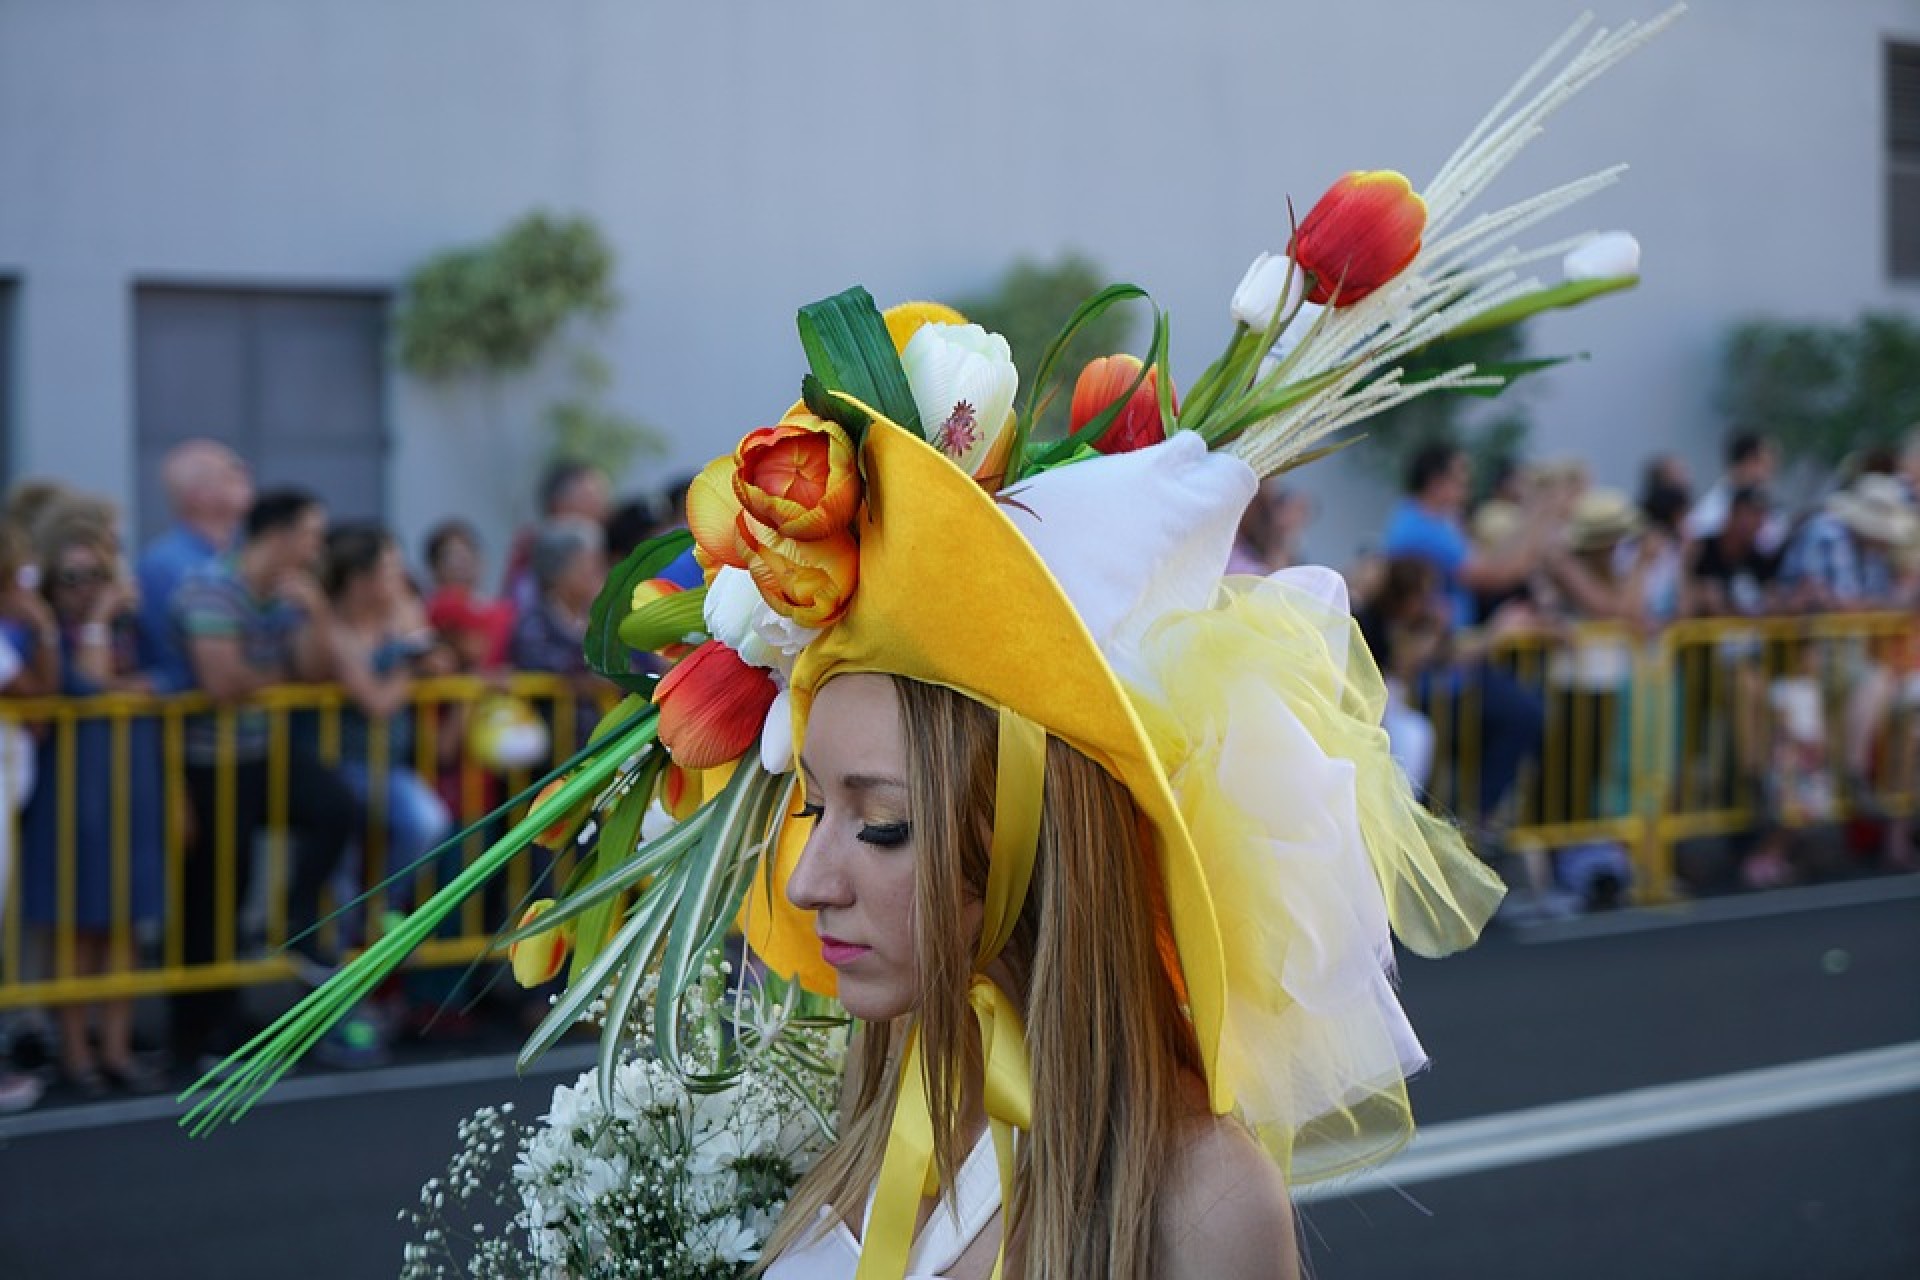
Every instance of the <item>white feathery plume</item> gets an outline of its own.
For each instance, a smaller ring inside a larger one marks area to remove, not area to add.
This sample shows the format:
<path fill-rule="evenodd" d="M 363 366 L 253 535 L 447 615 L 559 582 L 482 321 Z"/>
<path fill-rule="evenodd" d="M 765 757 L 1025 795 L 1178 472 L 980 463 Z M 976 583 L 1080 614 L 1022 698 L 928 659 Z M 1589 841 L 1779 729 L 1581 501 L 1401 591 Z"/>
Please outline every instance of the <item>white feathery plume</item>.
<path fill-rule="evenodd" d="M 1497 385 L 1498 377 L 1476 374 L 1471 365 L 1406 386 L 1396 365 L 1408 354 L 1483 314 L 1542 288 L 1536 278 L 1518 275 L 1518 269 L 1565 252 L 1589 237 L 1585 235 L 1522 251 L 1507 240 L 1618 180 L 1626 165 L 1610 167 L 1475 217 L 1449 231 L 1500 172 L 1543 130 L 1545 120 L 1569 98 L 1663 30 L 1685 9 L 1679 4 L 1648 22 L 1595 31 L 1555 74 L 1547 75 L 1592 24 L 1591 14 L 1581 16 L 1505 93 L 1421 191 L 1429 212 L 1421 251 L 1399 276 L 1353 307 L 1328 309 L 1273 377 L 1293 383 L 1341 369 L 1328 385 L 1246 430 L 1228 448 L 1262 475 L 1281 471 L 1343 428 L 1431 391 Z"/>

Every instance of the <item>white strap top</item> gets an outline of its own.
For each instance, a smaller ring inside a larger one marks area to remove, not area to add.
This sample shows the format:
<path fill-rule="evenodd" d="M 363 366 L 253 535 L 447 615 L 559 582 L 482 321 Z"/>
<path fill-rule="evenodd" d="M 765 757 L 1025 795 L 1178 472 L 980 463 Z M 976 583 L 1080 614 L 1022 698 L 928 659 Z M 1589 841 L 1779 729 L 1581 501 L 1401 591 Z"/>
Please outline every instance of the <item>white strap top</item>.
<path fill-rule="evenodd" d="M 952 1207 L 942 1198 L 922 1228 L 910 1251 L 907 1280 L 940 1280 L 1001 1209 L 998 1165 L 989 1131 L 978 1141 L 958 1170 Z M 831 1208 L 821 1210 L 822 1222 L 830 1222 L 815 1235 L 788 1249 L 765 1273 L 767 1280 L 852 1280 L 860 1259 L 860 1243 Z M 872 1196 L 870 1192 L 867 1209 L 871 1213 Z"/>

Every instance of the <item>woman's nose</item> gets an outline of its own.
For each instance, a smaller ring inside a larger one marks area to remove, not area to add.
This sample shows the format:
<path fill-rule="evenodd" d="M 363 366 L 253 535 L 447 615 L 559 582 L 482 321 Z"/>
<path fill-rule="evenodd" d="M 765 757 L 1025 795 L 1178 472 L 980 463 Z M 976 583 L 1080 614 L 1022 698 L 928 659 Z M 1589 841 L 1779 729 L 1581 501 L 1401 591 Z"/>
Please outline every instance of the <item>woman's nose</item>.
<path fill-rule="evenodd" d="M 789 901 L 797 908 L 808 911 L 847 905 L 850 901 L 847 881 L 827 840 L 822 838 L 822 827 L 817 824 L 802 849 L 801 855 L 787 883 L 786 892 Z"/>

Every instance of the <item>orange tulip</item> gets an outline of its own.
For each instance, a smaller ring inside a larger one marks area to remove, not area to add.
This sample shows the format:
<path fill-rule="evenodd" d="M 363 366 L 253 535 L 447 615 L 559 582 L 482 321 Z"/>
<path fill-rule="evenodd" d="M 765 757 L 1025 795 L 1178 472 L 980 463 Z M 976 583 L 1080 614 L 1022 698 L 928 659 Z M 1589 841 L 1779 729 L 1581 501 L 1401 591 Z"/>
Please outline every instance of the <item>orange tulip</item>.
<path fill-rule="evenodd" d="M 803 541 L 782 536 L 747 515 L 741 519 L 741 537 L 748 550 L 748 568 L 769 608 L 803 626 L 820 629 L 838 620 L 850 604 L 858 576 L 858 547 L 850 532 L 843 531 L 821 539 Z"/>
<path fill-rule="evenodd" d="M 524 988 L 537 988 L 555 979 L 563 968 L 572 940 L 573 926 L 570 922 L 514 942 L 509 947 L 510 963 L 516 982 Z M 531 925 L 555 906 L 555 900 L 548 898 L 533 902 L 520 919 L 520 927 Z"/>
<path fill-rule="evenodd" d="M 659 706 L 658 735 L 681 768 L 701 770 L 727 764 L 740 758 L 757 740 L 777 690 L 768 672 L 745 663 L 734 651 L 721 642 L 709 640 L 672 668 L 661 680 L 653 698 Z"/>
<path fill-rule="evenodd" d="M 1358 303 L 1402 272 L 1418 253 L 1427 218 L 1426 204 L 1403 175 L 1392 171 L 1353 171 L 1340 178 L 1299 223 L 1288 252 L 1296 264 L 1312 278 L 1312 288 L 1306 299 L 1314 304 L 1347 307 Z"/>
<path fill-rule="evenodd" d="M 713 459 L 697 476 L 689 487 L 686 503 L 688 526 L 695 540 L 695 556 L 709 578 L 722 566 L 747 568 L 744 551 L 739 541 L 736 525 L 742 508 L 732 485 L 736 462 L 730 455 Z"/>
<path fill-rule="evenodd" d="M 1070 431 L 1076 434 L 1129 390 L 1140 375 L 1142 360 L 1126 353 L 1092 359 L 1085 367 L 1077 380 L 1070 410 Z M 1147 371 L 1146 376 L 1110 426 L 1093 447 L 1104 455 L 1128 452 L 1160 442 L 1165 436 L 1157 398 L 1158 366 Z M 1169 398 L 1177 408 L 1177 396 Z"/>
<path fill-rule="evenodd" d="M 561 850 L 570 846 L 584 824 L 591 806 L 591 799 L 583 799 L 571 808 L 555 817 L 535 839 L 535 843 L 550 850 Z M 569 776 L 563 776 L 548 783 L 536 796 L 528 811 L 530 814 L 539 811 L 569 780 Z"/>
<path fill-rule="evenodd" d="M 825 538 L 844 531 L 851 521 L 861 491 L 852 442 L 839 426 L 804 412 L 792 414 L 777 425 L 751 431 L 736 448 L 733 495 L 747 513 L 783 537 L 804 541 Z"/>

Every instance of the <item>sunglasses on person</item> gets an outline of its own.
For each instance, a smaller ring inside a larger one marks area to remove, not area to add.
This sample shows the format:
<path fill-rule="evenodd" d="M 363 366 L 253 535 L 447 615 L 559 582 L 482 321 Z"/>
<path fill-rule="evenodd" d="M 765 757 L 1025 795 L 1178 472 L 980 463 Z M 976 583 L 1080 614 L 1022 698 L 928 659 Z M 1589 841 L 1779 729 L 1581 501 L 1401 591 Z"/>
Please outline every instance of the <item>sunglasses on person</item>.
<path fill-rule="evenodd" d="M 68 588 L 106 585 L 114 579 L 112 571 L 103 567 L 93 568 L 64 568 L 57 570 L 54 576 L 54 583 L 58 586 Z"/>

